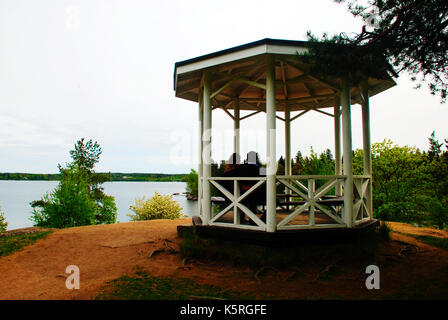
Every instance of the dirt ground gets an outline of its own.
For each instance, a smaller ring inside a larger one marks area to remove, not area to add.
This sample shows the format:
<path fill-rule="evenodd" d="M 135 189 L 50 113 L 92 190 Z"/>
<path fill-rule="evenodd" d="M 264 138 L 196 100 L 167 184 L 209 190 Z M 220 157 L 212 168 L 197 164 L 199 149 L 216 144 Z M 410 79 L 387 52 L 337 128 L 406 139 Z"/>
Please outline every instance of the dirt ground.
<path fill-rule="evenodd" d="M 207 283 L 238 291 L 246 291 L 257 297 L 296 298 L 311 299 L 320 297 L 331 298 L 353 299 L 394 297 L 400 299 L 403 290 L 423 281 L 431 286 L 446 286 L 448 277 L 448 251 L 424 244 L 412 237 L 401 234 L 402 233 L 448 238 L 448 232 L 425 228 L 416 228 L 403 223 L 389 223 L 394 231 L 391 236 L 393 240 L 387 250 L 381 253 L 381 289 L 372 291 L 365 288 L 366 271 L 348 266 L 333 279 L 325 280 L 318 279 L 320 270 L 310 267 L 302 269 L 266 270 L 254 277 L 258 270 L 248 267 L 215 262 L 191 261 L 187 263 L 177 251 L 180 240 L 177 236 L 176 225 L 192 223 L 190 218 L 176 220 L 158 220 L 72 228 L 56 230 L 47 237 L 15 253 L 0 258 L 0 300 L 11 299 L 93 299 L 107 282 L 126 274 L 131 275 L 137 270 L 145 270 L 156 276 L 167 276 L 192 279 L 200 283 Z M 68 290 L 65 285 L 66 275 L 65 270 L 68 265 L 77 265 L 80 270 L 80 282 L 81 286 L 79 290 Z M 153 254 L 156 250 L 164 250 L 159 253 Z"/>

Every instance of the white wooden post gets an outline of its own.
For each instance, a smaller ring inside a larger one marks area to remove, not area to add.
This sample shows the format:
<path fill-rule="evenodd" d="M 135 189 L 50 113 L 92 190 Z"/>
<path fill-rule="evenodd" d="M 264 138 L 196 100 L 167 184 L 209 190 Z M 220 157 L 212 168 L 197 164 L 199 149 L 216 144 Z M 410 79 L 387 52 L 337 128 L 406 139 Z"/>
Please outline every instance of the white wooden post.
<path fill-rule="evenodd" d="M 241 156 L 240 153 L 240 108 L 239 101 L 238 97 L 235 101 L 234 112 L 234 152 Z"/>
<path fill-rule="evenodd" d="M 312 199 L 314 199 L 315 191 L 315 180 L 313 179 L 308 179 L 308 196 L 311 200 Z M 315 211 L 314 200 L 313 200 L 313 204 L 309 207 L 309 226 L 314 226 L 315 224 Z"/>
<path fill-rule="evenodd" d="M 273 56 L 269 54 L 266 58 L 267 62 L 266 75 L 266 116 L 267 122 L 266 124 L 267 144 L 266 148 L 267 152 L 267 169 L 266 174 L 267 178 L 266 185 L 267 183 L 266 193 L 266 208 L 267 212 L 266 217 L 266 231 L 271 232 L 276 232 L 276 153 L 276 108 L 275 75 L 275 60 Z"/>
<path fill-rule="evenodd" d="M 241 160 L 240 149 L 240 109 L 239 100 L 238 97 L 235 101 L 234 110 L 234 152 L 239 155 Z M 238 224 L 243 221 L 241 221 L 241 213 L 237 205 L 235 203 L 234 208 L 234 224 Z M 239 192 L 239 181 L 234 181 L 234 186 L 235 198 L 236 200 L 240 196 Z"/>
<path fill-rule="evenodd" d="M 291 127 L 290 112 L 289 107 L 287 104 L 285 107 L 285 175 L 287 176 L 291 176 L 292 174 L 291 159 Z M 289 187 L 287 190 L 290 191 Z"/>
<path fill-rule="evenodd" d="M 341 120 L 340 113 L 341 115 L 340 106 L 340 97 L 336 97 L 334 103 L 334 127 L 335 149 L 335 175 L 342 175 L 342 167 L 341 146 Z M 341 197 L 342 193 L 342 185 L 339 183 L 337 183 L 336 188 L 336 195 Z"/>
<path fill-rule="evenodd" d="M 235 201 L 233 206 L 234 218 L 234 224 L 236 225 L 240 224 L 241 220 L 241 213 L 239 209 L 238 210 L 237 202 Z M 238 179 L 233 181 L 234 185 L 234 199 L 238 199 L 240 196 L 240 188 Z"/>
<path fill-rule="evenodd" d="M 203 165 L 203 183 L 202 187 L 203 195 L 202 203 L 203 217 L 203 224 L 207 225 L 211 217 L 211 191 L 209 179 L 211 176 L 211 118 L 212 114 L 210 94 L 211 94 L 211 78 L 209 73 L 205 72 L 204 74 L 203 89 L 203 133 L 202 137 L 203 147 L 202 159 Z"/>
<path fill-rule="evenodd" d="M 370 118 L 370 109 L 369 100 L 368 83 L 368 79 L 364 79 L 361 83 L 362 107 L 362 114 L 363 136 L 363 161 L 364 175 L 370 176 L 369 184 L 366 193 L 367 201 L 366 205 L 369 210 L 369 216 L 372 220 L 373 216 L 373 206 L 372 183 L 372 174 L 371 151 L 371 141 Z"/>
<path fill-rule="evenodd" d="M 292 174 L 291 159 L 291 130 L 290 126 L 291 124 L 289 107 L 287 102 L 286 101 L 285 110 L 285 122 L 284 120 L 285 126 L 285 176 L 291 176 Z M 292 193 L 290 189 L 286 187 L 285 188 L 285 194 L 290 194 Z M 287 211 L 289 211 L 289 205 L 286 206 Z M 286 198 L 287 201 L 291 200 L 290 198 Z"/>
<path fill-rule="evenodd" d="M 198 108 L 199 110 L 199 144 L 198 148 L 199 150 L 199 154 L 198 175 L 198 208 L 199 214 L 203 220 L 202 201 L 203 197 L 202 196 L 202 188 L 203 166 L 202 156 L 203 150 L 203 144 L 202 140 L 203 134 L 203 103 L 202 96 L 200 93 L 199 98 Z"/>
<path fill-rule="evenodd" d="M 346 175 L 344 186 L 344 221 L 349 228 L 353 225 L 353 178 L 352 155 L 352 143 L 351 120 L 351 96 L 350 85 L 347 79 L 342 79 L 342 85 L 341 101 L 342 109 L 343 135 L 343 163 L 344 175 Z"/>

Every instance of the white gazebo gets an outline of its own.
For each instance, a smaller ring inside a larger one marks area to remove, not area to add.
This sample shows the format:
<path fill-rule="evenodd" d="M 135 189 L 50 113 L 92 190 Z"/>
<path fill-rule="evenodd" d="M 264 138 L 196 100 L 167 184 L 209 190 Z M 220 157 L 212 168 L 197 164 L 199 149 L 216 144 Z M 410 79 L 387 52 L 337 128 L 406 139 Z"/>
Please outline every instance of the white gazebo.
<path fill-rule="evenodd" d="M 210 227 L 252 229 L 271 233 L 283 230 L 295 230 L 323 228 L 351 228 L 372 220 L 371 147 L 369 109 L 369 98 L 396 85 L 389 70 L 384 70 L 384 77 L 364 79 L 360 85 L 353 86 L 344 78 L 321 78 L 311 73 L 310 66 L 302 61 L 297 53 L 307 52 L 306 42 L 284 40 L 265 39 L 258 41 L 175 63 L 174 86 L 176 97 L 197 102 L 200 127 L 199 195 L 198 200 L 199 213 L 203 225 Z M 211 177 L 212 111 L 219 108 L 234 120 L 234 152 L 240 154 L 240 121 L 262 112 L 266 112 L 266 175 L 258 177 Z M 316 175 L 292 175 L 291 160 L 291 122 L 311 111 L 334 118 L 335 174 L 326 176 Z M 361 105 L 362 113 L 364 172 L 359 176 L 353 174 L 352 153 L 351 108 L 355 104 Z M 277 175 L 276 119 L 285 122 L 285 175 Z M 266 190 L 264 218 L 244 204 L 244 199 L 262 185 Z M 211 193 L 212 184 L 227 198 L 225 207 L 215 209 Z M 252 187 L 244 192 L 239 189 L 240 181 L 252 181 Z M 223 180 L 233 180 L 233 191 L 222 187 Z M 250 218 L 251 224 L 240 224 L 241 212 Z M 277 194 L 277 185 L 282 185 L 286 191 L 282 194 Z"/>

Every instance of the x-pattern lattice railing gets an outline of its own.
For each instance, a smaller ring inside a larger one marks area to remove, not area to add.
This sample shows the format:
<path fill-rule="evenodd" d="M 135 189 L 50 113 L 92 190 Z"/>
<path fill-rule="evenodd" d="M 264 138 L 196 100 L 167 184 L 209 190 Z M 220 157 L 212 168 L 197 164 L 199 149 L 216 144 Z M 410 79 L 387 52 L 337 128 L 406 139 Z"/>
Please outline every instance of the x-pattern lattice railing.
<path fill-rule="evenodd" d="M 370 193 L 371 187 L 371 180 L 370 176 L 354 176 L 354 199 L 353 214 L 354 222 L 362 221 L 363 220 L 372 217 L 370 206 L 371 197 Z"/>
<path fill-rule="evenodd" d="M 321 176 L 311 175 L 309 176 L 278 176 L 277 180 L 287 188 L 293 192 L 292 196 L 300 197 L 303 198 L 303 203 L 298 206 L 286 217 L 277 224 L 277 229 L 288 229 L 300 227 L 312 227 L 316 226 L 315 219 L 315 210 L 317 209 L 325 214 L 337 223 L 335 225 L 345 226 L 345 223 L 342 218 L 341 213 L 341 206 L 329 205 L 324 204 L 318 202 L 339 184 L 343 183 L 345 176 Z M 308 212 L 308 225 L 288 225 L 288 223 L 292 222 L 296 217 L 304 212 Z M 327 180 L 325 183 L 316 190 L 316 180 Z M 304 179 L 307 181 L 307 186 L 303 184 Z"/>
<path fill-rule="evenodd" d="M 209 179 L 210 183 L 216 187 L 230 202 L 227 206 L 211 218 L 209 222 L 210 225 L 228 225 L 230 224 L 217 221 L 232 209 L 234 217 L 233 226 L 237 226 L 240 225 L 239 216 L 239 209 L 250 218 L 257 226 L 244 225 L 244 228 L 250 229 L 265 230 L 267 225 L 253 212 L 242 202 L 257 189 L 263 185 L 266 181 L 266 177 L 213 177 Z M 258 181 L 241 195 L 240 183 L 243 181 Z M 222 181 L 231 181 L 233 184 L 233 193 L 218 182 Z"/>

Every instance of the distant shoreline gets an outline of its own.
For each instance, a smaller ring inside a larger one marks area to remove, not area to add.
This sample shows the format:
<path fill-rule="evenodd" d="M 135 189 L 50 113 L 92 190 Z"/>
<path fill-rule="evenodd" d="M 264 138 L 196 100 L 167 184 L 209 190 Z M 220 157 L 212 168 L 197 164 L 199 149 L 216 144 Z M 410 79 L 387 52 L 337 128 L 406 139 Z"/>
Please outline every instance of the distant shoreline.
<path fill-rule="evenodd" d="M 173 174 L 151 173 L 126 173 L 112 172 L 114 173 L 106 172 L 99 172 L 96 174 L 109 174 L 111 178 L 108 182 L 176 182 L 182 182 L 182 179 L 188 174 Z M 0 180 L 21 181 L 60 181 L 60 174 L 44 174 L 22 173 L 0 173 Z"/>

